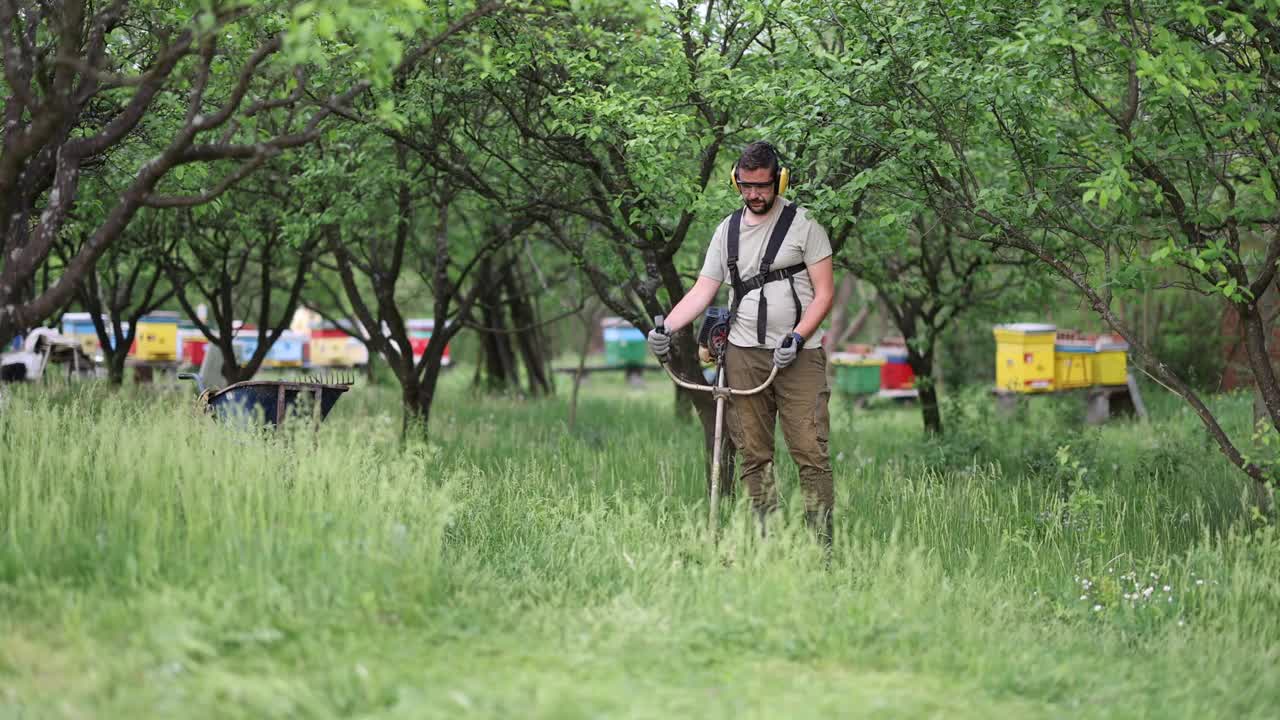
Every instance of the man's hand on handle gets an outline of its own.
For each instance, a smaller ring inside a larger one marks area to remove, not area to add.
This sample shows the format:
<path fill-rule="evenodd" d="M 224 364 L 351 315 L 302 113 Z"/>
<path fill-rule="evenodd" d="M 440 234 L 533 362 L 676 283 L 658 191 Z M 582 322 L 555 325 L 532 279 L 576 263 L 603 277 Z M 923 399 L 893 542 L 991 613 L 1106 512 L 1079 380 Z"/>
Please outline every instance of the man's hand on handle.
<path fill-rule="evenodd" d="M 783 338 L 779 345 L 774 352 L 773 359 L 774 365 L 780 369 L 784 369 L 794 362 L 800 349 L 802 348 L 804 340 L 798 333 L 792 332 Z"/>
<path fill-rule="evenodd" d="M 670 358 L 671 336 L 667 331 L 663 322 L 663 316 L 659 315 L 654 317 L 654 328 L 647 334 L 647 341 L 650 349 L 660 361 L 665 363 Z"/>

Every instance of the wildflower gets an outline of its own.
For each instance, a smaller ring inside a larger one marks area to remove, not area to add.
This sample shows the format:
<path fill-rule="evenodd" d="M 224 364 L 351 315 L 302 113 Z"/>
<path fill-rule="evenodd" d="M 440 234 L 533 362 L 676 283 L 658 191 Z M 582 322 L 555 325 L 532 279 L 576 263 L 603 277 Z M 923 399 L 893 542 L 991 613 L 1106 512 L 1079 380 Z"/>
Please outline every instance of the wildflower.
<path fill-rule="evenodd" d="M 1080 601 L 1084 601 L 1088 599 L 1088 596 L 1086 595 L 1081 595 L 1079 599 Z"/>
<path fill-rule="evenodd" d="M 1092 607 L 1094 612 L 1098 612 L 1102 610 L 1103 606 L 1100 604 L 1096 604 Z"/>
<path fill-rule="evenodd" d="M 1167 593 L 1171 592 L 1171 586 L 1165 584 L 1162 588 L 1163 591 Z"/>
<path fill-rule="evenodd" d="M 1202 579 L 1197 579 L 1196 582 L 1196 586 L 1200 586 L 1204 584 L 1204 580 Z"/>
<path fill-rule="evenodd" d="M 1154 588 L 1149 586 L 1143 590 L 1142 594 L 1144 598 L 1150 597 L 1153 592 Z"/>

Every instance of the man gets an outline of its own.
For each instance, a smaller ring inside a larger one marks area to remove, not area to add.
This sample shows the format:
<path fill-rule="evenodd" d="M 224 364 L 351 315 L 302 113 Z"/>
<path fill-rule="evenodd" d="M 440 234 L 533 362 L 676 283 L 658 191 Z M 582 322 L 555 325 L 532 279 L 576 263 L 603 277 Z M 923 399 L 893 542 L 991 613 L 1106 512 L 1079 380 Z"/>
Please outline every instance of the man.
<path fill-rule="evenodd" d="M 702 314 L 725 282 L 732 286 L 732 320 L 726 362 L 726 379 L 732 387 L 749 388 L 764 382 L 774 364 L 781 368 L 771 388 L 755 396 L 735 397 L 728 405 L 729 434 L 742 455 L 741 472 L 764 535 L 767 515 L 778 507 L 777 491 L 771 472 L 776 422 L 780 419 L 787 446 L 798 467 L 805 506 L 805 518 L 829 554 L 832 542 L 834 494 L 828 447 L 829 425 L 826 362 L 820 326 L 830 310 L 834 293 L 832 252 L 826 231 L 804 211 L 782 197 L 789 176 L 770 143 L 759 141 L 747 145 L 734 167 L 734 184 L 745 206 L 724 219 L 715 231 L 696 284 L 667 315 L 664 327 L 648 333 L 650 349 L 661 358 L 670 350 L 670 333 L 681 329 Z"/>

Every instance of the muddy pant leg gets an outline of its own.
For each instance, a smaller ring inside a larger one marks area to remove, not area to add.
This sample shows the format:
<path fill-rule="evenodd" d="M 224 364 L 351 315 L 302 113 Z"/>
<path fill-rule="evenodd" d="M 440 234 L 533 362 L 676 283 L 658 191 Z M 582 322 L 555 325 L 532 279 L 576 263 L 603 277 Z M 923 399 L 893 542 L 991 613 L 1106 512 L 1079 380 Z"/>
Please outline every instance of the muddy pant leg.
<path fill-rule="evenodd" d="M 798 468 L 806 512 L 827 516 L 834 505 L 834 491 L 828 444 L 830 424 L 828 406 L 830 392 L 826 379 L 826 358 L 824 349 L 801 350 L 792 366 L 780 372 L 775 383 L 778 414 L 789 451 Z"/>
<path fill-rule="evenodd" d="M 741 480 L 746 485 L 754 508 L 765 513 L 777 508 L 778 500 L 771 467 L 774 447 L 774 430 L 777 411 L 771 389 L 755 395 L 734 397 L 728 402 L 727 421 L 731 436 L 741 455 Z M 726 358 L 727 379 L 731 387 L 743 389 L 757 386 L 767 378 L 772 366 L 772 352 L 768 350 L 741 348 L 731 345 Z"/>

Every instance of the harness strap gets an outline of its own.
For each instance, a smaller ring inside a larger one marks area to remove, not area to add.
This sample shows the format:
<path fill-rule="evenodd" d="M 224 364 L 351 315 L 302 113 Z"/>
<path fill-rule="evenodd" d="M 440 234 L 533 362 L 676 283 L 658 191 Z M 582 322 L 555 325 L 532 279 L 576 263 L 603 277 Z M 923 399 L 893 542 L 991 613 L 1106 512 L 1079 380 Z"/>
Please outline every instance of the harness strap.
<path fill-rule="evenodd" d="M 797 213 L 796 204 L 787 204 L 783 209 L 771 235 L 759 269 L 760 274 L 767 274 L 770 269 Z"/>
<path fill-rule="evenodd" d="M 761 289 L 757 310 L 757 342 L 763 346 L 766 340 L 768 303 L 762 289 L 765 284 L 784 279 L 788 280 L 795 305 L 796 324 L 798 324 L 802 311 L 800 301 L 792 278 L 799 272 L 806 269 L 803 262 L 774 272 L 771 267 L 797 214 L 796 204 L 787 204 L 783 208 L 771 234 L 757 275 L 745 281 L 741 277 L 737 266 L 742 212 L 741 207 L 731 215 L 726 248 L 727 262 L 733 294 L 733 301 L 730 311 L 730 324 L 736 317 L 737 310 L 744 296 L 753 290 Z"/>

